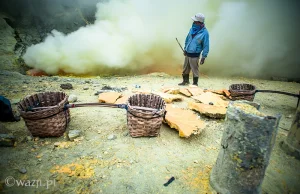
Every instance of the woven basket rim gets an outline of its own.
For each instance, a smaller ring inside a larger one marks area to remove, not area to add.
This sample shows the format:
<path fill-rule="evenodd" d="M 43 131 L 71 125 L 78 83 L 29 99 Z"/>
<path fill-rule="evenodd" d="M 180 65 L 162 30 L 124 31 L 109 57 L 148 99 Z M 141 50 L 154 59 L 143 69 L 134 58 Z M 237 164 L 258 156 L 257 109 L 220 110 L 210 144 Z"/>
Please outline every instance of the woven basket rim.
<path fill-rule="evenodd" d="M 131 96 L 127 99 L 126 105 L 127 103 L 128 110 L 133 111 L 136 113 L 138 113 L 143 114 L 148 116 L 153 115 L 153 111 L 140 110 L 136 109 L 131 106 L 129 100 L 130 102 L 130 100 L 133 96 L 144 95 L 152 95 L 162 99 L 164 102 L 162 108 L 158 109 L 155 110 L 159 110 L 156 113 L 162 116 L 164 114 L 166 107 L 166 106 L 165 102 L 161 96 L 154 94 L 135 94 Z"/>
<path fill-rule="evenodd" d="M 251 95 L 255 94 L 256 90 L 256 87 L 254 85 L 245 83 L 240 83 L 242 84 L 231 84 L 229 88 L 229 90 L 232 96 L 236 96 Z M 236 86 L 246 86 L 244 85 L 249 86 L 250 86 L 254 89 L 248 90 L 238 90 L 233 88 Z"/>
<path fill-rule="evenodd" d="M 50 111 L 52 111 L 52 114 L 45 116 L 47 117 L 57 114 L 63 110 L 65 104 L 68 103 L 68 95 L 63 92 L 40 92 L 42 93 L 37 93 L 33 94 L 28 97 L 23 98 L 18 104 L 18 110 L 21 116 L 22 117 L 26 119 L 32 119 L 37 117 L 41 119 L 42 119 L 41 115 L 42 115 L 49 112 Z M 41 95 L 54 94 L 63 94 L 64 96 L 64 98 L 57 104 L 46 109 L 37 110 L 33 112 L 23 110 L 23 109 L 20 104 L 21 103 L 27 99 L 35 95 Z"/>

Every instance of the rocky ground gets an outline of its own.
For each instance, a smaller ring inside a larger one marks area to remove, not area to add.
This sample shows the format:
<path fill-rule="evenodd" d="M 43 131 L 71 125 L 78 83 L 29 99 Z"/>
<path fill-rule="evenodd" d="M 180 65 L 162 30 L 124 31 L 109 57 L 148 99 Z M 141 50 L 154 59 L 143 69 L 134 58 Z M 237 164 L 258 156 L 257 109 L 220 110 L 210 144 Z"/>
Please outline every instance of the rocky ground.
<path fill-rule="evenodd" d="M 209 182 L 209 174 L 216 160 L 220 147 L 220 142 L 223 130 L 224 120 L 212 119 L 199 115 L 206 123 L 206 128 L 200 133 L 187 138 L 180 138 L 177 131 L 164 124 L 161 128 L 161 133 L 159 137 L 151 138 L 131 138 L 128 132 L 126 121 L 126 111 L 122 109 L 89 107 L 71 109 L 71 121 L 64 136 L 57 138 L 32 138 L 22 118 L 20 122 L 1 123 L 1 133 L 7 133 L 15 136 L 17 140 L 15 147 L 1 147 L 0 172 L 0 192 L 7 193 L 104 193 L 211 193 Z M 61 77 L 57 76 L 47 77 L 31 77 L 7 71 L 0 71 L 0 94 L 10 99 L 15 110 L 18 101 L 28 95 L 39 92 L 50 91 L 63 91 L 69 95 L 76 95 L 78 102 L 98 102 L 95 93 L 105 86 L 122 88 L 126 86 L 128 91 L 136 89 L 136 84 L 142 89 L 157 91 L 162 87 L 177 86 L 181 78 L 160 73 L 136 76 L 116 77 Z M 260 103 L 262 112 L 269 115 L 282 114 L 276 141 L 262 187 L 263 193 L 298 193 L 300 189 L 300 161 L 286 155 L 279 147 L 279 143 L 286 138 L 290 126 L 296 109 L 297 98 L 278 94 L 256 93 L 255 102 Z M 228 88 L 231 83 L 251 83 L 259 89 L 279 90 L 293 93 L 297 93 L 300 89 L 299 83 L 240 78 L 227 78 L 202 76 L 199 81 L 199 88 L 216 89 Z M 6 184 L 7 177 L 10 177 L 7 183 L 13 183 L 13 178 L 17 181 L 40 180 L 40 183 L 22 186 Z M 73 142 L 67 138 L 68 131 L 77 130 L 81 133 Z M 69 90 L 60 89 L 60 84 L 71 83 L 74 88 Z M 176 178 L 168 187 L 163 185 L 172 177 Z M 185 106 L 184 102 L 174 102 L 174 105 Z"/>

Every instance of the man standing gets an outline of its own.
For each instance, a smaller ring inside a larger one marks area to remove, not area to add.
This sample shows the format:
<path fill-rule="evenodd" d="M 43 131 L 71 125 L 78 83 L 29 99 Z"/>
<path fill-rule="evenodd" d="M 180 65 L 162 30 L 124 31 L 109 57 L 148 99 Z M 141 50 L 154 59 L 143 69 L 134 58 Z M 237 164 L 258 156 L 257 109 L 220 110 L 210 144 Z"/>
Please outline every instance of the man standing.
<path fill-rule="evenodd" d="M 185 60 L 183 66 L 183 73 L 182 71 L 183 82 L 177 85 L 188 85 L 189 83 L 189 76 L 190 70 L 192 70 L 193 76 L 193 85 L 194 85 L 198 86 L 199 70 L 199 60 L 201 52 L 202 52 L 202 57 L 200 61 L 200 65 L 203 65 L 208 54 L 209 50 L 209 34 L 206 28 L 204 23 L 205 19 L 205 16 L 201 13 L 197 13 L 196 15 L 192 17 L 193 23 L 191 28 L 186 38 L 185 43 L 184 52 Z"/>

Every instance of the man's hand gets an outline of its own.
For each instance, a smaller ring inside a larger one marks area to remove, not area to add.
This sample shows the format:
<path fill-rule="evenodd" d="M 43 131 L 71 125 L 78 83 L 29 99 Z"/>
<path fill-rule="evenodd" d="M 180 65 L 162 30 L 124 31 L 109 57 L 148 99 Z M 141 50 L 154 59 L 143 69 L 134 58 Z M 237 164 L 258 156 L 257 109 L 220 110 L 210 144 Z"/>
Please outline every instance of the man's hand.
<path fill-rule="evenodd" d="M 185 50 L 183 54 L 185 57 L 187 54 L 187 52 Z"/>
<path fill-rule="evenodd" d="M 205 61 L 205 59 L 206 58 L 202 57 L 200 63 L 200 65 L 203 65 Z"/>

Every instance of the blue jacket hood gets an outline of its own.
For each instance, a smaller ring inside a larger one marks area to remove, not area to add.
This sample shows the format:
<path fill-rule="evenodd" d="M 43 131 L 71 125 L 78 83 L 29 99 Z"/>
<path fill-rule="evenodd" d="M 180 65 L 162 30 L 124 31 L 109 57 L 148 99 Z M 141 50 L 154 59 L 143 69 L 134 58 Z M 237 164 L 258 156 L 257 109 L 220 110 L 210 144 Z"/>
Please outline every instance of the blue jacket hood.
<path fill-rule="evenodd" d="M 185 45 L 184 50 L 189 53 L 201 53 L 202 51 L 202 57 L 206 58 L 209 52 L 209 34 L 207 29 L 205 28 L 207 27 L 203 27 L 193 38 L 191 33 L 192 31 L 192 29 L 190 29 L 185 41 Z"/>

